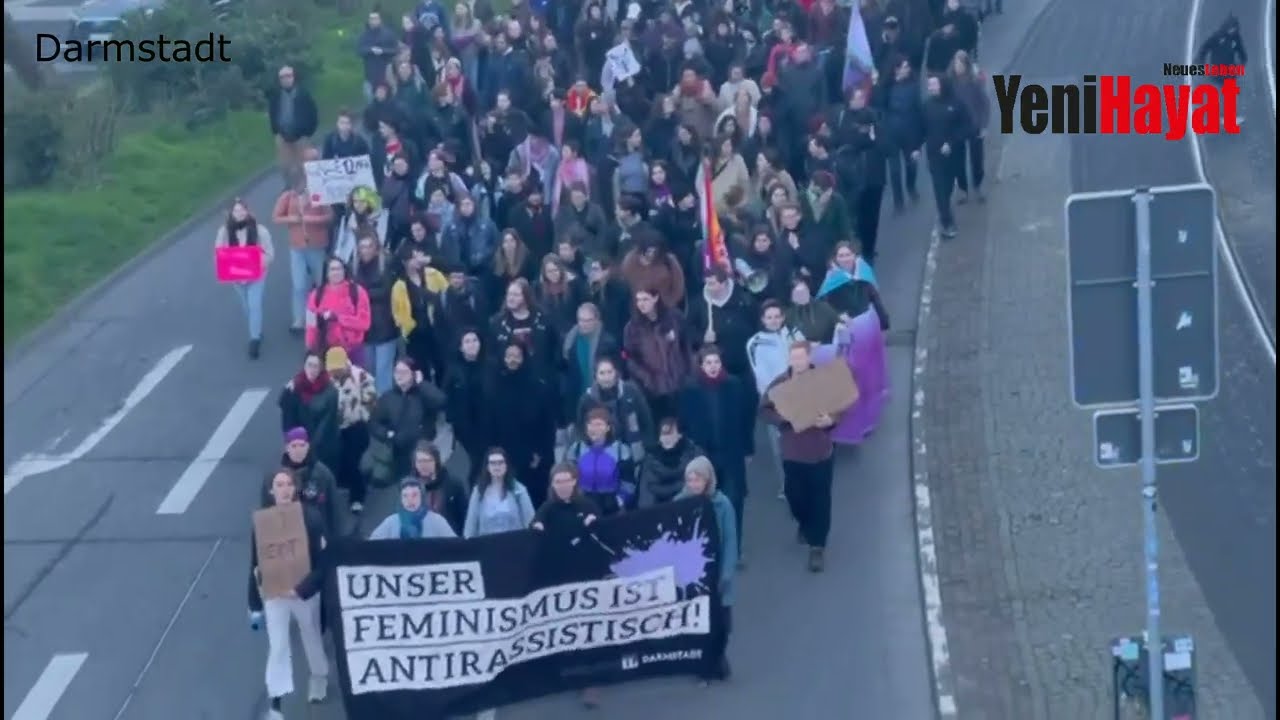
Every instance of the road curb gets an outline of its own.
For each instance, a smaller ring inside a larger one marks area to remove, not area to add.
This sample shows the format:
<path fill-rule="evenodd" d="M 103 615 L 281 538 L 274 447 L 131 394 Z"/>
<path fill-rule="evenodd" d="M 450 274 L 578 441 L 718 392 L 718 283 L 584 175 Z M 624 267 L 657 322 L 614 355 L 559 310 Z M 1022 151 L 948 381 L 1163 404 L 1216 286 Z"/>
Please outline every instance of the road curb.
<path fill-rule="evenodd" d="M 246 179 L 239 181 L 218 195 L 201 210 L 195 213 L 143 249 L 116 269 L 68 301 L 52 316 L 14 342 L 11 348 L 6 349 L 4 358 L 6 369 L 12 363 L 18 362 L 31 352 L 33 348 L 67 325 L 88 306 L 116 285 L 127 279 L 160 253 L 176 245 L 179 241 L 228 205 L 248 188 L 261 182 L 278 170 L 272 165 L 257 171 Z"/>
<path fill-rule="evenodd" d="M 910 388 L 912 403 L 910 419 L 912 488 L 920 586 L 924 611 L 923 622 L 928 649 L 936 715 L 941 720 L 954 720 L 959 717 L 955 695 L 955 685 L 950 658 L 946 627 L 943 621 L 942 604 L 927 449 L 924 427 L 924 415 L 926 403 L 925 380 L 928 358 L 927 340 L 930 328 L 933 283 L 936 274 L 940 237 L 936 230 L 932 235 L 926 257 L 917 319 Z"/>

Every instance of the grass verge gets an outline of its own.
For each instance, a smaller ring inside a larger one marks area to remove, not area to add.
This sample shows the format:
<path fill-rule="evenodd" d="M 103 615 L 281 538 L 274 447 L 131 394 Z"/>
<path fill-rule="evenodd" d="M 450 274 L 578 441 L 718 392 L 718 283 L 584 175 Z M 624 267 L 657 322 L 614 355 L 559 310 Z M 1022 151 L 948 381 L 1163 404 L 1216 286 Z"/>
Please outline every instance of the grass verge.
<path fill-rule="evenodd" d="M 123 132 L 95 184 L 69 188 L 53 187 L 4 193 L 4 344 L 7 352 L 12 343 L 53 315 L 62 306 L 193 215 L 204 211 L 214 195 L 228 191 L 274 160 L 274 146 L 263 110 L 235 112 L 192 133 L 178 124 L 161 124 L 144 132 Z M 313 44 L 322 63 L 320 76 L 307 83 L 320 109 L 321 130 L 325 130 L 338 107 L 358 99 L 362 67 L 353 53 L 354 35 L 363 19 L 359 13 L 343 17 L 327 14 L 322 22 L 318 17 Z"/>

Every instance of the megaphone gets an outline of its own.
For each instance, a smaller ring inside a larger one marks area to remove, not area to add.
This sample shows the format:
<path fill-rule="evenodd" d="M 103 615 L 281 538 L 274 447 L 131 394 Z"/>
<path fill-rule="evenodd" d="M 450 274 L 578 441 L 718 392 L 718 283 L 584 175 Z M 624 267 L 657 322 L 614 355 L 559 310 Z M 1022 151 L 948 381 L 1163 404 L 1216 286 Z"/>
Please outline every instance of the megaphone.
<path fill-rule="evenodd" d="M 751 267 L 747 262 L 740 258 L 733 261 L 734 268 L 749 292 L 753 294 L 760 294 L 766 289 L 769 283 L 769 276 L 767 270 L 758 270 Z"/>

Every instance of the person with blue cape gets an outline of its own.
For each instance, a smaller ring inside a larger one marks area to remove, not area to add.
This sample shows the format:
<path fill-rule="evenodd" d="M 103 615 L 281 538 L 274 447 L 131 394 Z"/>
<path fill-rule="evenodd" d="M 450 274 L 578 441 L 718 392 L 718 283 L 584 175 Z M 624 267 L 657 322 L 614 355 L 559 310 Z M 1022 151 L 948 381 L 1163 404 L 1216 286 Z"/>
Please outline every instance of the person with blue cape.
<path fill-rule="evenodd" d="M 817 294 L 818 298 L 823 299 L 840 313 L 842 322 L 847 323 L 870 308 L 874 309 L 879 319 L 882 331 L 889 329 L 889 317 L 880 297 L 874 271 L 870 265 L 859 256 L 850 242 L 841 242 L 836 245 L 831 264 Z"/>

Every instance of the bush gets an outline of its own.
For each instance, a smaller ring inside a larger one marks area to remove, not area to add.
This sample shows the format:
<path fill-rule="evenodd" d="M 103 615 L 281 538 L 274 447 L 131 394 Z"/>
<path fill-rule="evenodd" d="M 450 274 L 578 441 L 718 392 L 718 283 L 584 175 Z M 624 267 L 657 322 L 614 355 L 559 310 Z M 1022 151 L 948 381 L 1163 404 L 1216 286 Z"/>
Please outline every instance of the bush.
<path fill-rule="evenodd" d="M 233 54 L 234 66 L 207 66 L 211 73 L 189 76 L 188 94 L 177 101 L 167 96 L 150 114 L 123 114 L 124 94 L 105 82 L 93 93 L 77 97 L 61 93 L 15 93 L 12 82 L 6 89 L 6 190 L 4 202 L 4 332 L 6 347 L 75 296 L 209 203 L 213 196 L 228 191 L 268 163 L 274 151 L 261 104 L 263 86 L 252 84 L 253 63 Z M 280 20 L 265 20 L 261 10 L 246 9 L 264 28 L 297 25 L 301 30 L 294 45 L 258 54 L 259 79 L 267 69 L 273 82 L 277 58 L 305 55 L 305 62 L 298 61 L 301 82 L 314 94 L 325 126 L 339 107 L 357 100 L 363 71 L 353 52 L 353 27 L 360 19 L 338 17 L 335 11 L 316 9 L 315 0 L 282 0 L 270 3 Z M 56 168 L 53 186 L 9 191 L 10 180 L 42 168 L 46 184 L 50 168 Z M 220 97 L 221 111 L 197 111 L 199 98 Z M 305 2 L 311 13 L 301 22 L 292 7 Z"/>

